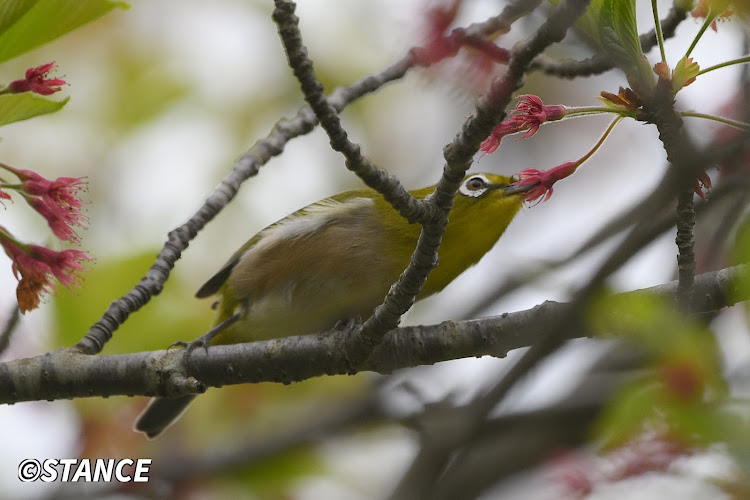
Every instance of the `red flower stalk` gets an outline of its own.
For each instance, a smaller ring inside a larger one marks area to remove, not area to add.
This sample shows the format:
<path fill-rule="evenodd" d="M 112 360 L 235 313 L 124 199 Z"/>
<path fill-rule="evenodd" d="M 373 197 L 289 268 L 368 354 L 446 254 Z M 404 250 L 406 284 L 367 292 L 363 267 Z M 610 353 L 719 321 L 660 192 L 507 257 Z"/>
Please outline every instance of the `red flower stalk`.
<path fill-rule="evenodd" d="M 547 201 L 553 194 L 553 186 L 556 182 L 573 174 L 582 161 L 567 162 L 546 171 L 542 171 L 537 169 L 525 169 L 519 173 L 519 180 L 512 184 L 519 186 L 530 185 L 537 184 L 526 194 L 526 201 L 532 202 L 544 196 L 543 201 Z"/>
<path fill-rule="evenodd" d="M 564 163 L 551 169 L 544 171 L 536 169 L 525 169 L 519 173 L 519 180 L 511 184 L 517 186 L 530 186 L 526 196 L 526 201 L 532 202 L 544 197 L 543 201 L 547 201 L 553 195 L 553 186 L 556 182 L 573 174 L 579 166 L 589 159 L 599 148 L 617 124 L 622 120 L 622 116 L 618 116 L 608 127 L 597 143 L 583 156 L 577 160 Z"/>
<path fill-rule="evenodd" d="M 0 226 L 0 245 L 12 261 L 12 269 L 15 276 L 19 281 L 17 289 L 17 299 L 21 313 L 34 309 L 39 305 L 42 292 L 54 293 L 53 275 L 64 287 L 69 288 L 80 283 L 80 278 L 74 273 L 84 269 L 81 262 L 92 259 L 80 250 L 69 249 L 58 252 L 41 246 L 24 244 L 14 239 L 5 229 Z"/>
<path fill-rule="evenodd" d="M 422 47 L 413 49 L 412 54 L 416 64 L 422 66 L 429 66 L 442 60 L 456 55 L 462 46 L 469 46 L 475 48 L 482 54 L 492 61 L 504 63 L 508 61 L 510 56 L 508 51 L 485 39 L 468 35 L 464 30 L 458 29 L 449 34 L 446 33 L 457 14 L 463 0 L 450 0 L 448 5 L 442 5 L 428 9 L 425 15 L 425 28 L 424 43 Z"/>
<path fill-rule="evenodd" d="M 25 78 L 13 81 L 8 86 L 9 91 L 13 93 L 20 93 L 29 91 L 43 95 L 50 95 L 61 90 L 61 85 L 67 84 L 64 80 L 56 78 L 46 78 L 55 65 L 54 61 L 40 66 L 28 69 L 25 74 Z"/>
<path fill-rule="evenodd" d="M 425 16 L 425 42 L 423 47 L 414 50 L 413 54 L 418 65 L 428 66 L 445 58 L 456 54 L 460 48 L 460 46 L 455 39 L 445 35 L 446 31 L 454 20 L 460 6 L 461 0 L 452 0 L 449 5 L 444 5 L 431 8 L 426 11 Z"/>
<path fill-rule="evenodd" d="M 493 153 L 500 145 L 503 137 L 516 133 L 520 130 L 518 125 L 511 120 L 501 122 L 501 123 L 494 128 L 490 136 L 481 143 L 480 150 L 487 154 Z"/>
<path fill-rule="evenodd" d="M 480 150 L 488 154 L 494 152 L 499 146 L 503 137 L 521 131 L 528 130 L 520 139 L 526 139 L 532 137 L 539 129 L 542 124 L 548 121 L 554 121 L 562 119 L 566 113 L 566 108 L 561 105 L 544 105 L 541 99 L 536 95 L 526 94 L 519 96 L 519 104 L 510 114 L 510 119 L 502 122 L 494 128 L 490 136 L 481 143 Z"/>

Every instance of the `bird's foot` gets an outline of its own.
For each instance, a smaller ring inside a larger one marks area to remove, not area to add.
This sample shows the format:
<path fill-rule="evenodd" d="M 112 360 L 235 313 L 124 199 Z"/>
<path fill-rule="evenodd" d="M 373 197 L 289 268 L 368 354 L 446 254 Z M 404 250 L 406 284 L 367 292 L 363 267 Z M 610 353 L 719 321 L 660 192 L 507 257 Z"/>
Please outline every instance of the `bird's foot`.
<path fill-rule="evenodd" d="M 210 332 L 191 342 L 187 342 L 180 340 L 176 341 L 168 347 L 168 350 L 174 347 L 180 347 L 185 348 L 188 355 L 190 355 L 195 349 L 203 347 L 207 354 L 208 352 L 208 347 L 213 336 L 208 335 L 212 332 Z"/>
<path fill-rule="evenodd" d="M 216 336 L 229 326 L 235 322 L 240 318 L 240 313 L 236 313 L 236 314 L 225 320 L 197 339 L 191 342 L 187 342 L 179 340 L 170 345 L 168 349 L 174 347 L 182 347 L 186 349 L 186 353 L 188 356 L 197 348 L 203 347 L 208 355 L 208 348 L 215 336 Z"/>

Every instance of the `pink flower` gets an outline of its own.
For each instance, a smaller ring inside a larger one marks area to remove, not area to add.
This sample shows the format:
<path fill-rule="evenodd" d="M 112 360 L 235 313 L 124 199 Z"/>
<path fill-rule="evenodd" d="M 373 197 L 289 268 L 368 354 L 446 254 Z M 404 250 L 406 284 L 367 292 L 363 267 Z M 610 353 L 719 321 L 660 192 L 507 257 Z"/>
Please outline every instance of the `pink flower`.
<path fill-rule="evenodd" d="M 493 129 L 490 136 L 481 143 L 480 150 L 487 154 L 493 153 L 500 145 L 502 138 L 515 133 L 519 131 L 519 127 L 511 120 L 502 122 Z"/>
<path fill-rule="evenodd" d="M 0 189 L 0 199 L 5 199 L 9 200 L 11 199 L 10 195 Z M 0 188 L 2 187 L 1 185 Z"/>
<path fill-rule="evenodd" d="M 626 443 L 621 447 L 610 452 L 607 456 L 610 468 L 607 475 L 610 481 L 618 481 L 650 472 L 666 470 L 677 458 L 689 455 L 690 451 L 684 444 L 668 436 L 650 433 L 646 433 Z"/>
<path fill-rule="evenodd" d="M 553 478 L 563 486 L 566 493 L 565 498 L 579 498 L 591 493 L 599 479 L 597 476 L 594 462 L 588 457 L 580 453 L 569 450 L 564 450 L 554 454 L 551 458 L 549 464 L 552 471 Z"/>
<path fill-rule="evenodd" d="M 73 226 L 86 227 L 87 220 L 81 212 L 73 207 L 67 207 L 49 202 L 43 198 L 35 196 L 23 195 L 30 206 L 47 220 L 48 225 L 57 238 L 62 240 L 77 243 L 79 242 L 79 237 L 73 229 Z"/>
<path fill-rule="evenodd" d="M 70 285 L 77 285 L 79 282 L 79 277 L 74 273 L 84 269 L 81 261 L 92 260 L 86 253 L 80 250 L 72 249 L 66 249 L 58 252 L 47 248 L 35 245 L 30 245 L 30 256 L 37 261 L 49 265 L 50 271 L 61 284 L 70 290 Z"/>
<path fill-rule="evenodd" d="M 67 84 L 64 80 L 55 78 L 53 79 L 47 79 L 48 74 L 54 67 L 55 63 L 52 62 L 33 68 L 28 69 L 25 74 L 25 78 L 11 82 L 8 87 L 12 93 L 19 93 L 29 91 L 43 95 L 50 95 L 61 90 L 61 85 Z"/>
<path fill-rule="evenodd" d="M 14 239 L 4 228 L 0 227 L 0 245 L 11 259 L 13 273 L 19 281 L 17 289 L 17 299 L 21 313 L 34 309 L 39 305 L 42 293 L 47 292 L 54 293 L 53 275 L 65 288 L 79 284 L 79 277 L 74 273 L 84 269 L 81 262 L 92 259 L 80 250 L 67 249 L 58 252 L 41 246 L 24 244 Z"/>
<path fill-rule="evenodd" d="M 423 46 L 412 50 L 411 54 L 417 65 L 429 66 L 449 57 L 455 56 L 463 46 L 472 47 L 488 59 L 492 61 L 504 63 L 510 59 L 510 53 L 489 40 L 469 35 L 463 30 L 456 30 L 447 35 L 446 33 L 456 16 L 463 0 L 449 0 L 448 5 L 442 5 L 428 9 L 425 14 L 425 30 Z M 485 60 L 480 60 L 481 65 Z"/>
<path fill-rule="evenodd" d="M 460 6 L 461 0 L 452 0 L 449 5 L 439 6 L 428 9 L 425 14 L 425 33 L 424 37 L 425 41 L 424 46 L 413 51 L 417 64 L 424 66 L 428 66 L 445 58 L 456 54 L 460 48 L 460 44 L 454 39 L 445 35 L 446 31 L 454 20 Z"/>
<path fill-rule="evenodd" d="M 539 129 L 542 124 L 547 121 L 554 121 L 562 119 L 566 113 L 565 107 L 561 105 L 544 105 L 541 99 L 536 95 L 527 94 L 519 96 L 519 104 L 510 114 L 510 119 L 502 122 L 494 128 L 489 137 L 482 142 L 480 150 L 488 154 L 494 152 L 499 146 L 504 136 L 527 130 L 520 138 L 525 139 L 532 137 Z"/>
<path fill-rule="evenodd" d="M 78 209 L 84 205 L 79 193 L 87 190 L 87 182 L 83 178 L 65 177 L 59 177 L 54 181 L 47 179 L 33 171 L 25 169 L 17 169 L 5 164 L 0 164 L 1 167 L 11 172 L 21 180 L 21 189 L 27 193 L 36 196 L 41 196 L 46 203 L 58 205 L 67 209 Z"/>
<path fill-rule="evenodd" d="M 565 110 L 564 106 L 558 105 L 549 105 L 545 106 L 542 101 L 538 96 L 529 94 L 519 96 L 519 102 L 515 110 L 511 112 L 511 120 L 517 124 L 520 130 L 524 130 L 528 129 L 528 132 L 521 137 L 524 139 L 529 138 L 534 135 L 545 121 L 554 121 L 559 120 L 565 116 Z"/>
<path fill-rule="evenodd" d="M 532 202 L 544 196 L 543 201 L 547 201 L 553 194 L 553 186 L 556 182 L 573 174 L 579 165 L 580 161 L 567 162 L 546 171 L 542 171 L 537 169 L 525 169 L 519 173 L 519 180 L 512 184 L 517 186 L 532 185 L 537 184 L 526 194 L 526 201 Z"/>

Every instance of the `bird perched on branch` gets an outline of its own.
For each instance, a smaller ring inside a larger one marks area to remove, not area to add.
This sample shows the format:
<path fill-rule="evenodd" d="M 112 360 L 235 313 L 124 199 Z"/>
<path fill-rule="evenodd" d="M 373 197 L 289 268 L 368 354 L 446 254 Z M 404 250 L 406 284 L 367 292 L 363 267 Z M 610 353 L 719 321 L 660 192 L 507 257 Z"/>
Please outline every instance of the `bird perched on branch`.
<path fill-rule="evenodd" d="M 361 189 L 341 193 L 307 206 L 260 231 L 231 256 L 226 264 L 197 291 L 198 298 L 217 296 L 215 328 L 192 344 L 179 343 L 189 347 L 236 343 L 315 333 L 332 329 L 337 324 L 355 318 L 367 318 L 383 300 L 389 289 L 408 265 L 421 231 L 421 225 L 407 222 L 375 189 Z M 439 251 L 439 264 L 428 277 L 417 300 L 439 292 L 492 248 L 520 209 L 529 186 L 511 186 L 513 179 L 493 174 L 470 174 L 464 178 L 456 195 Z M 195 396 L 191 394 L 175 398 L 154 398 L 135 422 L 135 429 L 153 439 L 178 418 Z M 436 186 L 410 191 L 415 198 L 422 199 L 434 192 Z"/>

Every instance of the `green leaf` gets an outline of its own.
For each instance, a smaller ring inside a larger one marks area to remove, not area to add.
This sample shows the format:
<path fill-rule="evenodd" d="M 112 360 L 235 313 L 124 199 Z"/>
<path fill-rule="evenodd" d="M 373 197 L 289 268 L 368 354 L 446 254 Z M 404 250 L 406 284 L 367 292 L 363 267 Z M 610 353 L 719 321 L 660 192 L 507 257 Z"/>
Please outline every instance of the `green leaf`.
<path fill-rule="evenodd" d="M 40 0 L 0 0 L 0 33 L 4 32 L 7 28 L 13 24 L 25 14 L 30 9 Z"/>
<path fill-rule="evenodd" d="M 586 11 L 576 22 L 576 26 L 580 32 L 586 36 L 626 74 L 630 86 L 638 93 L 644 91 L 648 92 L 654 84 L 654 77 L 651 67 L 642 50 L 638 33 L 636 15 L 636 0 L 592 0 Z M 560 0 L 548 0 L 554 5 L 558 4 Z"/>
<path fill-rule="evenodd" d="M 636 5 L 635 0 L 607 0 L 603 10 L 609 9 L 607 13 L 611 18 L 611 26 L 616 33 L 617 39 L 619 44 L 627 55 L 631 63 L 635 63 L 644 55 L 642 50 L 638 33 L 636 18 Z"/>
<path fill-rule="evenodd" d="M 38 116 L 55 112 L 61 109 L 68 102 L 69 98 L 66 98 L 60 101 L 55 101 L 40 97 L 30 93 L 23 93 L 19 94 L 14 94 L 0 95 L 0 126 Z"/>
<path fill-rule="evenodd" d="M 672 76 L 672 83 L 673 91 L 676 93 L 684 87 L 688 85 L 698 76 L 700 69 L 698 63 L 692 61 L 692 58 L 683 57 L 675 66 Z"/>
<path fill-rule="evenodd" d="M 129 8 L 128 4 L 121 1 L 109 0 L 0 0 L 0 44 L 0 62 L 6 61 L 57 38 L 105 14 L 116 7 Z"/>
<path fill-rule="evenodd" d="M 136 50 L 130 50 L 119 57 L 110 91 L 112 96 L 108 104 L 111 108 L 108 112 L 113 118 L 113 124 L 121 128 L 125 131 L 151 120 L 163 113 L 188 95 L 191 90 L 185 79 L 170 70 L 164 55 L 153 51 L 148 52 Z"/>

